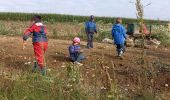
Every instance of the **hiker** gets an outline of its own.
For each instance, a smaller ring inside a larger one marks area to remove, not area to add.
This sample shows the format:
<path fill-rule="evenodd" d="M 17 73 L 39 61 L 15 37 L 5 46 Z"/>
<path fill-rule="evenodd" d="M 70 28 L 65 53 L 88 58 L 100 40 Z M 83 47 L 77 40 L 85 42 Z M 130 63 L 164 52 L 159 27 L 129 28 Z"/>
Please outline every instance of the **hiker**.
<path fill-rule="evenodd" d="M 92 16 L 91 14 L 90 19 L 89 21 L 85 23 L 85 29 L 87 36 L 87 47 L 88 49 L 93 48 L 93 34 L 96 33 L 97 33 L 96 25 L 94 21 L 94 19 L 95 19 L 93 15 Z"/>
<path fill-rule="evenodd" d="M 73 41 L 72 45 L 69 46 L 69 49 L 70 57 L 69 57 L 71 61 L 75 62 L 74 63 L 79 65 L 81 66 L 84 64 L 79 63 L 86 58 L 85 57 L 82 53 L 83 53 L 83 51 L 80 46 L 80 38 L 76 37 L 73 39 Z"/>
<path fill-rule="evenodd" d="M 114 44 L 115 44 L 117 49 L 117 53 L 118 57 L 122 57 L 122 55 L 125 51 L 125 41 L 127 37 L 126 35 L 126 31 L 123 25 L 121 25 L 122 23 L 122 19 L 121 18 L 117 18 L 116 21 L 117 22 L 113 25 L 112 32 L 112 36 L 114 40 Z"/>
<path fill-rule="evenodd" d="M 33 20 L 33 22 L 32 26 L 31 26 L 24 32 L 23 39 L 23 45 L 24 43 L 23 47 L 25 47 L 26 41 L 31 35 L 32 37 L 32 39 L 34 51 L 36 59 L 36 60 L 33 71 L 36 71 L 38 68 L 43 76 L 44 75 L 46 74 L 45 65 L 45 58 L 44 56 L 46 55 L 44 55 L 46 51 L 48 46 L 47 33 L 46 27 L 45 27 L 41 21 L 41 16 L 37 15 L 35 15 L 32 20 Z"/>

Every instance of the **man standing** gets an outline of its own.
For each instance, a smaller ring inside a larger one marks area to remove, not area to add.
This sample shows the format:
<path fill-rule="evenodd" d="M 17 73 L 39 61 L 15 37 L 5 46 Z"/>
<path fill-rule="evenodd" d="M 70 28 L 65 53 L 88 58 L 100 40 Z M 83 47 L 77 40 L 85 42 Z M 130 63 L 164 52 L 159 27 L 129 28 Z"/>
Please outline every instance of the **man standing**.
<path fill-rule="evenodd" d="M 97 33 L 96 24 L 94 21 L 94 16 L 92 15 L 91 14 L 90 19 L 89 21 L 85 23 L 85 29 L 87 36 L 87 47 L 88 49 L 93 48 L 93 34 L 96 33 Z"/>
<path fill-rule="evenodd" d="M 117 18 L 116 20 L 116 24 L 113 25 L 112 32 L 112 36 L 114 40 L 114 44 L 116 45 L 118 57 L 119 56 L 120 58 L 125 51 L 125 46 L 126 32 L 125 28 L 124 28 L 122 24 L 121 26 L 122 22 L 122 19 L 121 18 Z"/>

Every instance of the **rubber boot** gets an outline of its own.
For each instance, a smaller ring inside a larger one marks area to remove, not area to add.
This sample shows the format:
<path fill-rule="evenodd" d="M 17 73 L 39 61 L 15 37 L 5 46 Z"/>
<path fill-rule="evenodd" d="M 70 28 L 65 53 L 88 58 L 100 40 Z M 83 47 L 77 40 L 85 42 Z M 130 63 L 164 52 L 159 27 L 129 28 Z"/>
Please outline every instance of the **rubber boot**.
<path fill-rule="evenodd" d="M 44 68 L 42 68 L 41 71 L 42 76 L 45 76 L 46 74 L 46 69 Z"/>
<path fill-rule="evenodd" d="M 34 66 L 32 72 L 36 72 L 38 69 L 38 63 L 36 62 L 34 62 Z"/>

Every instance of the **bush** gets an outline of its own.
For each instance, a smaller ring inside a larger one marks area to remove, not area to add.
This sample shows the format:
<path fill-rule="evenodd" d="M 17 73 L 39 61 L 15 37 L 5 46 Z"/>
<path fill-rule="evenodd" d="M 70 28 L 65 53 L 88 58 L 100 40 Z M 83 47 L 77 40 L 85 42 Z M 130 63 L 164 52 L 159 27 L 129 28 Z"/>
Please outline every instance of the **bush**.
<path fill-rule="evenodd" d="M 112 35 L 110 31 L 102 31 L 104 32 L 100 33 L 96 36 L 95 35 L 95 39 L 98 41 L 102 41 L 105 37 L 106 38 L 112 39 Z"/>
<path fill-rule="evenodd" d="M 170 34 L 168 31 L 168 30 L 167 26 L 160 25 L 158 26 L 159 25 L 155 26 L 157 25 L 153 26 L 153 30 L 157 32 L 156 34 L 152 34 L 151 37 L 152 38 L 154 38 L 162 42 L 162 44 L 169 46 L 170 46 L 170 36 L 167 34 Z"/>

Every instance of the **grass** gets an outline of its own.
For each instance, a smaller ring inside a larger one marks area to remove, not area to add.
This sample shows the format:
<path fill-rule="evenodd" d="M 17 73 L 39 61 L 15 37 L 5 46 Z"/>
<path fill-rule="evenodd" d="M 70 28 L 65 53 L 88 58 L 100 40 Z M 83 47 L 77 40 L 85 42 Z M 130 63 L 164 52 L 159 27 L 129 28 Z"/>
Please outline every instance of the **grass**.
<path fill-rule="evenodd" d="M 45 24 L 47 27 L 49 34 L 47 35 L 51 38 L 60 39 L 72 40 L 73 37 L 77 36 L 81 38 L 81 40 L 87 41 L 86 40 L 86 34 L 84 30 L 84 23 L 77 23 L 79 22 L 73 23 L 70 22 L 66 23 L 56 23 L 50 24 L 52 23 L 47 23 Z M 2 21 L 1 19 L 0 24 L 0 35 L 22 35 L 26 28 L 29 27 L 30 23 L 28 20 L 28 22 L 22 21 Z M 101 42 L 103 38 L 108 38 L 112 39 L 111 32 L 112 24 L 106 24 L 102 22 L 97 22 L 98 32 L 98 34 L 94 34 L 94 40 L 97 41 Z M 162 43 L 168 46 L 170 42 L 169 39 L 166 34 L 168 34 L 167 31 L 167 27 L 166 27 L 162 25 L 158 26 L 157 25 L 153 25 L 153 30 L 151 31 L 155 31 L 160 34 L 153 34 L 152 36 L 153 38 L 160 39 Z"/>
<path fill-rule="evenodd" d="M 133 91 L 128 88 L 122 88 L 118 83 L 117 77 L 117 73 L 115 68 L 116 66 L 111 61 L 110 63 L 112 67 L 109 71 L 106 66 L 104 60 L 105 58 L 103 54 L 103 57 L 94 62 L 90 63 L 90 67 L 94 69 L 94 73 L 90 76 L 84 76 L 84 69 L 75 65 L 71 63 L 64 63 L 64 65 L 60 66 L 56 69 L 51 68 L 47 70 L 47 76 L 42 76 L 38 73 L 31 73 L 32 65 L 28 65 L 26 70 L 20 73 L 14 71 L 7 73 L 9 74 L 0 75 L 0 99 L 3 100 L 169 100 L 165 98 L 168 97 L 166 90 L 163 92 L 159 92 L 155 91 L 153 83 L 156 79 L 155 69 L 160 68 L 158 69 L 163 69 L 168 71 L 170 68 L 169 66 L 160 62 L 159 59 L 151 64 L 152 63 L 148 63 L 145 67 L 139 68 L 139 71 L 135 71 L 131 72 L 131 70 L 127 70 L 127 76 L 131 74 L 133 75 L 136 82 L 135 88 Z M 112 76 L 110 76 L 110 70 L 114 71 L 113 72 Z M 88 79 L 91 78 L 91 83 Z M 133 85 L 134 81 L 131 81 Z"/>

